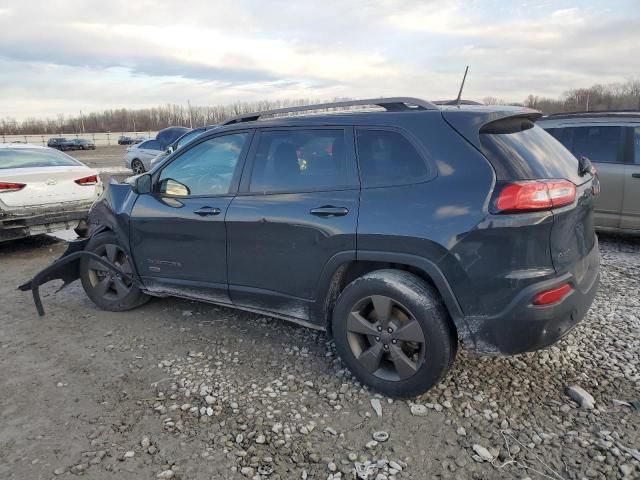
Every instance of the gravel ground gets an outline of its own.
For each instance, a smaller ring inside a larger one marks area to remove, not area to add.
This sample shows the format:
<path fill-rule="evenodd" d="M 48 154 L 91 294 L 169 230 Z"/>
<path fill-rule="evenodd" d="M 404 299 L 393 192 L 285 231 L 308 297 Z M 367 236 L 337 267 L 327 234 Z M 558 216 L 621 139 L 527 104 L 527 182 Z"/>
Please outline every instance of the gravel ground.
<path fill-rule="evenodd" d="M 64 478 L 81 474 L 91 478 L 155 478 L 354 479 L 357 467 L 368 479 L 525 479 L 640 478 L 640 413 L 628 402 L 640 400 L 640 240 L 602 236 L 602 275 L 600 291 L 587 318 L 568 336 L 549 350 L 510 358 L 476 357 L 460 352 L 451 373 L 436 389 L 412 401 L 395 401 L 375 395 L 356 383 L 342 365 L 324 334 L 253 314 L 175 299 L 157 299 L 137 310 L 118 314 L 100 311 L 87 299 L 77 282 L 56 294 L 54 284 L 43 288 L 46 317 L 38 318 L 29 296 L 14 288 L 64 251 L 64 244 L 42 237 L 0 247 L 0 294 L 4 300 L 0 325 L 0 478 Z"/>

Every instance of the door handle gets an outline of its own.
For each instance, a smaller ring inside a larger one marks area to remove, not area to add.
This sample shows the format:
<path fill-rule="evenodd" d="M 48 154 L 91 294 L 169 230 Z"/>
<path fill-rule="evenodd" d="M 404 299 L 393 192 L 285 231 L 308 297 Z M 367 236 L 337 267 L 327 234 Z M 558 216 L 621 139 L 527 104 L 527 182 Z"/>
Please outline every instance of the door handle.
<path fill-rule="evenodd" d="M 640 173 L 632 173 L 632 177 L 635 178 L 640 178 Z"/>
<path fill-rule="evenodd" d="M 320 207 L 310 210 L 311 214 L 316 216 L 325 217 L 344 216 L 348 214 L 349 210 L 344 207 L 337 207 L 329 205 Z"/>
<path fill-rule="evenodd" d="M 220 208 L 205 206 L 194 211 L 195 214 L 201 216 L 212 216 L 219 215 L 221 212 Z"/>

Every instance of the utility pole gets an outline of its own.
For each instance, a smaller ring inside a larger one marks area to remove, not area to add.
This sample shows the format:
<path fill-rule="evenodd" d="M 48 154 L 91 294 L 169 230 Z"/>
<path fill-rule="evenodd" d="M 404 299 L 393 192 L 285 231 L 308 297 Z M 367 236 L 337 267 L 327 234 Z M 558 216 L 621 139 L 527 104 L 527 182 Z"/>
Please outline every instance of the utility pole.
<path fill-rule="evenodd" d="M 80 109 L 81 130 L 81 131 L 83 135 L 85 131 L 84 127 L 84 124 L 82 112 Z"/>

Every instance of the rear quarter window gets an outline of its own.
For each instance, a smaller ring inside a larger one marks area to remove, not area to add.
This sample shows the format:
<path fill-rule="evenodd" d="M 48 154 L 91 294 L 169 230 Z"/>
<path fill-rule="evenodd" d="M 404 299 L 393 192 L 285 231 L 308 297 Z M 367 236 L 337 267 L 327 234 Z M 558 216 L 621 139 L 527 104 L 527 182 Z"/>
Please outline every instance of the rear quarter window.
<path fill-rule="evenodd" d="M 427 180 L 432 176 L 428 165 L 416 148 L 402 133 L 390 130 L 362 128 L 358 128 L 356 134 L 357 152 L 361 179 L 363 188 L 372 187 L 412 184 Z"/>
<path fill-rule="evenodd" d="M 584 181 L 578 174 L 578 161 L 575 156 L 551 135 L 540 127 L 529 122 L 524 121 L 519 129 L 511 130 L 507 133 L 497 133 L 502 130 L 498 128 L 489 129 L 481 128 L 480 139 L 483 152 L 494 168 L 498 180 L 512 181 L 517 180 L 556 179 L 566 179 L 578 184 Z"/>

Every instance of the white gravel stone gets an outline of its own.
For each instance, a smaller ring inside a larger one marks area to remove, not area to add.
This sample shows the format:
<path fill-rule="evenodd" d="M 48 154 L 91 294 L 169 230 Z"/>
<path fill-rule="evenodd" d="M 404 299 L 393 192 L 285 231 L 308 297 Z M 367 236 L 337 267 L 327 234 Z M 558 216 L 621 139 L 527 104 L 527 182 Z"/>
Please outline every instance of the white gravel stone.
<path fill-rule="evenodd" d="M 567 395 L 579 404 L 581 408 L 589 409 L 593 409 L 595 405 L 595 400 L 592 395 L 591 395 L 581 387 L 577 385 L 573 385 L 567 387 L 565 391 Z"/>
<path fill-rule="evenodd" d="M 489 450 L 482 446 L 478 444 L 474 444 L 473 447 L 474 452 L 484 461 L 487 462 L 491 462 L 494 460 L 494 456 L 489 452 Z"/>
<path fill-rule="evenodd" d="M 156 478 L 159 479 L 165 480 L 166 479 L 170 479 L 174 478 L 175 473 L 170 469 L 166 470 L 165 470 L 157 474 Z"/>
<path fill-rule="evenodd" d="M 373 409 L 378 417 L 382 417 L 383 415 L 382 406 L 380 400 L 376 398 L 371 398 L 370 403 Z"/>
<path fill-rule="evenodd" d="M 413 404 L 410 408 L 411 414 L 415 416 L 426 416 L 428 413 L 428 409 L 425 405 L 417 404 Z"/>

